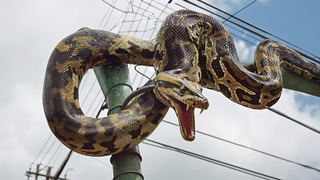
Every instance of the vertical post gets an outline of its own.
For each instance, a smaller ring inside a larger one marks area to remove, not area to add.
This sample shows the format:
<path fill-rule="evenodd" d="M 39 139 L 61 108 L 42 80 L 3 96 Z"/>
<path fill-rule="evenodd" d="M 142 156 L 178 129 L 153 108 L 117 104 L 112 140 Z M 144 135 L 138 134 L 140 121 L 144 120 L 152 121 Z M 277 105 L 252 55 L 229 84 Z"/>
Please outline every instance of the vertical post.
<path fill-rule="evenodd" d="M 42 164 L 37 164 L 36 171 L 36 173 L 35 180 L 38 180 L 39 170 L 40 172 L 40 165 Z"/>
<path fill-rule="evenodd" d="M 49 166 L 47 170 L 46 179 L 46 180 L 50 180 L 51 178 L 51 171 L 52 167 Z"/>
<path fill-rule="evenodd" d="M 119 111 L 122 104 L 126 97 L 132 92 L 132 88 L 130 84 L 129 75 L 129 70 L 126 64 L 119 64 L 117 65 L 113 65 L 98 67 L 94 68 L 94 71 L 103 92 L 107 101 L 108 107 L 108 115 L 116 113 Z M 139 152 L 138 146 L 136 146 L 126 151 L 112 156 L 110 160 L 113 166 L 114 180 L 143 180 L 143 176 L 141 172 L 141 166 L 140 164 L 142 159 Z"/>

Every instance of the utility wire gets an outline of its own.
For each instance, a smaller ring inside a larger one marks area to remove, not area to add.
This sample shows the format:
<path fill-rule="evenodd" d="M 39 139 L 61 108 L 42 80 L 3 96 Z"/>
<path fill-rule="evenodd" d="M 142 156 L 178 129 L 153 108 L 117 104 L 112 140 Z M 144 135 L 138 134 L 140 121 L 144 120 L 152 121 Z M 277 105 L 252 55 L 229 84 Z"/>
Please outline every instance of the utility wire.
<path fill-rule="evenodd" d="M 111 168 L 113 167 L 109 164 L 108 164 L 101 160 L 97 158 L 93 158 L 95 157 L 92 158 L 105 166 L 109 168 Z"/>
<path fill-rule="evenodd" d="M 298 49 L 300 49 L 295 51 L 299 52 L 298 53 L 307 58 L 315 62 L 320 64 L 320 61 L 315 59 L 316 58 L 318 59 L 320 59 L 320 57 L 302 48 L 297 46 L 292 43 L 277 36 L 252 24 L 237 17 L 210 4 L 201 0 L 197 0 L 200 2 L 206 5 L 223 13 L 253 28 L 271 36 L 280 40 Z M 201 7 L 201 6 L 187 0 L 182 0 L 197 7 L 212 13 L 216 15 L 221 18 L 226 20 L 227 18 L 221 16 L 205 8 Z M 260 37 L 264 39 L 268 39 L 267 37 L 260 34 L 252 30 L 247 30 L 250 32 L 255 34 Z M 238 24 L 229 20 L 227 21 L 230 22 L 234 24 Z M 305 54 L 306 53 L 312 55 L 313 57 Z M 298 51 L 301 50 L 305 52 L 305 53 L 302 53 L 301 51 Z M 243 28 L 243 26 L 239 25 L 238 26 Z M 249 28 L 244 28 L 247 29 Z"/>
<path fill-rule="evenodd" d="M 246 42 L 255 46 L 257 46 L 257 44 L 250 41 L 240 36 L 235 34 L 235 33 L 230 32 L 230 35 L 231 33 L 233 37 L 236 37 L 243 40 L 243 41 L 247 41 Z M 254 37 L 248 34 L 247 34 L 242 31 L 231 26 L 227 24 L 225 24 L 225 26 L 230 27 L 230 28 L 242 33 L 243 34 L 244 34 L 252 38 L 258 40 L 256 41 L 261 41 L 261 40 Z M 175 4 L 185 9 L 189 9 L 188 8 L 178 3 Z M 217 14 L 213 14 L 216 15 L 217 17 Z M 222 19 L 222 16 L 221 17 Z"/>
<path fill-rule="evenodd" d="M 302 122 L 295 119 L 281 112 L 280 111 L 273 108 L 269 108 L 267 109 L 275 113 L 288 119 L 296 123 L 309 129 L 319 134 L 320 134 L 320 131 L 319 130 L 304 123 L 302 123 Z"/>
<path fill-rule="evenodd" d="M 55 177 L 52 179 L 57 180 L 59 179 L 59 177 L 64 169 L 64 168 L 69 160 L 70 157 L 73 151 L 71 149 L 63 162 L 59 168 L 54 176 Z"/>
<path fill-rule="evenodd" d="M 258 150 L 254 148 L 240 144 L 235 142 L 218 137 L 198 130 L 196 130 L 196 132 L 205 136 L 226 142 L 227 143 L 237 146 L 254 151 L 271 157 L 288 162 L 294 164 L 298 165 L 299 166 L 320 172 L 320 169 L 318 169 L 314 167 L 300 163 L 284 158 L 268 153 L 260 150 Z M 164 122 L 168 124 L 173 125 L 179 127 L 179 125 L 166 120 L 161 120 Z"/>
<path fill-rule="evenodd" d="M 228 163 L 218 160 L 202 155 L 189 151 L 185 150 L 169 145 L 152 140 L 148 139 L 144 140 L 155 144 L 152 144 L 144 142 L 142 143 L 149 145 L 165 149 L 173 151 L 187 155 L 204 161 L 218 165 L 237 171 L 243 173 L 263 179 L 269 180 L 270 179 L 280 180 L 280 179 L 273 176 L 268 175 L 255 171 L 251 170 L 238 166 Z M 156 144 L 158 145 L 153 145 Z"/>
<path fill-rule="evenodd" d="M 62 151 L 62 150 L 66 147 L 62 146 L 57 154 L 56 158 L 54 160 L 51 164 L 54 166 L 59 158 Z"/>
<path fill-rule="evenodd" d="M 228 18 L 223 21 L 223 23 L 224 23 L 229 20 L 229 19 L 233 17 L 239 13 L 253 4 L 258 0 L 255 0 L 253 1 L 239 10 L 233 14 L 233 15 L 228 17 Z"/>
<path fill-rule="evenodd" d="M 61 150 L 62 145 L 61 147 L 62 143 L 59 143 L 59 144 L 55 151 L 48 162 L 45 167 L 48 167 L 53 159 L 56 155 L 58 152 L 60 148 Z"/>
<path fill-rule="evenodd" d="M 232 144 L 240 147 L 254 151 L 271 157 L 285 161 L 291 163 L 313 170 L 320 172 L 320 169 L 317 169 L 317 168 L 290 160 L 259 150 L 249 147 L 244 145 L 220 138 L 204 132 L 196 130 L 197 133 L 213 138 Z M 150 85 L 138 89 L 130 94 L 125 100 L 122 105 L 121 110 L 125 108 L 130 101 L 135 97 L 144 92 L 149 92 L 153 90 L 154 89 L 154 85 Z M 297 123 L 304 126 L 304 127 L 308 127 L 309 129 L 314 130 L 314 128 L 310 127 L 299 121 L 292 118 L 277 110 L 275 110 L 271 108 L 268 109 L 275 113 L 276 113 L 281 116 L 290 120 L 292 120 Z M 175 123 L 170 122 L 165 120 L 162 120 L 163 122 L 179 127 L 179 125 Z"/>
<path fill-rule="evenodd" d="M 52 148 L 56 141 L 56 139 L 54 139 L 50 146 L 41 160 L 40 163 L 42 163 L 45 158 L 48 154 L 49 152 Z"/>
<path fill-rule="evenodd" d="M 316 168 L 300 163 L 290 160 L 268 153 L 246 146 L 221 138 L 211 135 L 207 133 L 196 130 L 197 133 L 226 142 L 240 147 L 252 150 L 259 153 L 273 157 L 287 162 L 291 163 L 307 168 L 320 172 L 320 170 Z M 150 86 L 143 87 L 131 93 L 125 100 L 122 105 L 121 110 L 125 108 L 130 101 L 135 97 L 144 92 L 149 92 L 153 90 L 155 86 L 153 85 L 148 85 Z M 293 121 L 318 133 L 320 134 L 318 130 L 307 125 L 279 111 L 272 108 L 268 108 L 271 112 L 275 113 L 283 117 Z M 163 120 L 163 122 L 176 126 L 180 126 L 178 124 Z"/>
<path fill-rule="evenodd" d="M 144 92 L 150 92 L 156 87 L 153 85 L 148 85 L 150 86 L 140 88 L 130 94 L 125 100 L 122 105 L 122 108 L 125 108 L 130 101 L 135 97 L 140 94 Z M 315 128 L 312 127 L 305 124 L 300 121 L 293 118 L 283 113 L 278 110 L 276 110 L 272 108 L 268 108 L 268 110 L 292 121 L 298 123 L 298 124 L 303 126 L 319 134 L 320 134 L 320 131 Z M 167 121 L 164 120 L 164 121 L 173 125 L 179 126 L 177 124 L 171 123 Z"/>
<path fill-rule="evenodd" d="M 262 35 L 257 32 L 250 29 L 244 26 L 230 20 L 227 21 L 249 32 L 263 39 L 268 39 L 267 37 Z M 203 7 L 187 0 L 182 0 L 194 6 L 199 8 L 200 9 L 204 10 L 222 19 L 226 20 L 227 18 L 224 17 L 218 14 Z M 233 17 L 234 18 L 238 18 L 234 16 L 233 15 L 228 13 L 228 15 Z M 261 28 L 256 27 L 257 26 L 251 25 L 259 29 Z"/>
<path fill-rule="evenodd" d="M 45 143 L 42 147 L 41 149 L 32 163 L 32 164 L 36 162 L 42 152 L 48 143 L 50 139 L 52 136 L 52 134 L 50 134 Z"/>

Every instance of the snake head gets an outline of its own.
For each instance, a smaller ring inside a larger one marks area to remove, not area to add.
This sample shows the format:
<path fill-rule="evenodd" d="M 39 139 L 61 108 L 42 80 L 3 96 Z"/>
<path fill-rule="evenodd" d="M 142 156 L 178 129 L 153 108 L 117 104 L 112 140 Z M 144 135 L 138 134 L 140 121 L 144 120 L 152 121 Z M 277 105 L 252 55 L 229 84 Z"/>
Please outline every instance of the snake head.
<path fill-rule="evenodd" d="M 158 73 L 155 80 L 156 84 L 154 91 L 157 98 L 164 104 L 168 106 L 173 108 L 177 116 L 179 121 L 180 129 L 182 136 L 185 140 L 190 141 L 194 140 L 195 136 L 195 123 L 194 112 L 195 108 L 200 108 L 201 112 L 209 107 L 208 101 L 202 94 L 202 87 L 198 83 L 190 81 L 187 74 L 182 72 L 181 70 L 173 70 L 169 71 L 165 71 Z"/>

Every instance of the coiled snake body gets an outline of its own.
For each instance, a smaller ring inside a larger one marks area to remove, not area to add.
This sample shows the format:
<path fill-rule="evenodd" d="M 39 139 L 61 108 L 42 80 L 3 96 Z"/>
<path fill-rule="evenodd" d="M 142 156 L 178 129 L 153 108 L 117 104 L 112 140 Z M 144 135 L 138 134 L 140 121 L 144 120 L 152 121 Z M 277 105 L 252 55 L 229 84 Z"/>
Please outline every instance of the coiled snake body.
<path fill-rule="evenodd" d="M 250 72 L 240 64 L 232 38 L 229 32 L 221 23 L 209 16 L 189 10 L 182 10 L 173 13 L 167 17 L 162 26 L 155 42 L 142 40 L 125 35 L 121 35 L 99 30 L 83 29 L 67 37 L 60 42 L 53 51 L 48 63 L 45 79 L 43 98 L 44 109 L 50 129 L 61 142 L 72 150 L 85 155 L 96 156 L 115 154 L 128 149 L 145 139 L 157 126 L 164 117 L 169 107 L 174 109 L 178 118 L 182 135 L 187 140 L 193 140 L 195 135 L 194 120 L 194 109 L 199 108 L 203 110 L 208 108 L 208 102 L 201 92 L 202 87 L 216 90 L 221 92 L 229 99 L 239 104 L 256 109 L 262 109 L 272 106 L 279 99 L 282 89 L 282 77 L 280 69 L 280 65 L 296 73 L 320 83 L 320 68 L 304 59 L 297 53 L 283 44 L 270 40 L 265 40 L 258 45 L 255 55 L 255 64 L 256 72 Z M 123 110 L 116 114 L 103 118 L 96 119 L 85 116 L 81 110 L 78 98 L 78 90 L 81 79 L 88 69 L 102 65 L 116 64 L 117 63 L 127 63 L 154 66 L 157 72 L 154 91 L 141 94 L 136 98 Z"/>

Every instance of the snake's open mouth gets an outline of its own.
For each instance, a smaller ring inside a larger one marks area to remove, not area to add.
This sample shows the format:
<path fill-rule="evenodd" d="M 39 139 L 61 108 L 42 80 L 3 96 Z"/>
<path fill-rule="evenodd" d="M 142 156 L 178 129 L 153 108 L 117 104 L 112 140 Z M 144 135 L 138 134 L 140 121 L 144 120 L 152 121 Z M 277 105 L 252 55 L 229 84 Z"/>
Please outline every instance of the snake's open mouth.
<path fill-rule="evenodd" d="M 155 85 L 154 92 L 159 100 L 167 106 L 173 108 L 178 118 L 179 122 L 180 131 L 183 138 L 188 141 L 193 141 L 195 138 L 195 117 L 194 112 L 195 108 L 202 109 L 200 113 L 204 110 L 208 108 L 209 104 L 207 99 L 202 94 L 202 87 L 196 82 L 191 81 L 187 73 L 182 73 L 183 70 L 177 69 L 178 70 L 164 71 L 157 74 L 155 81 Z"/>
<path fill-rule="evenodd" d="M 194 111 L 195 107 L 188 106 L 188 105 L 181 102 L 173 98 L 170 98 L 173 105 L 173 109 L 174 109 L 178 117 L 180 129 L 182 136 L 185 140 L 189 141 L 193 141 L 195 138 L 195 124 Z"/>

